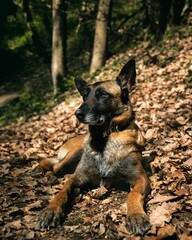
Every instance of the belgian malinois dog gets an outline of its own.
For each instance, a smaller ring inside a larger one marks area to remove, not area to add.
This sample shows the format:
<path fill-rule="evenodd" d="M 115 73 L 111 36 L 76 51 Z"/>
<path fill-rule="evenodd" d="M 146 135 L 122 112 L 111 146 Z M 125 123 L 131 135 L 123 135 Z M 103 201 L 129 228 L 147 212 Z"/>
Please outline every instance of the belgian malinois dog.
<path fill-rule="evenodd" d="M 80 188 L 88 184 L 99 186 L 102 185 L 107 188 L 116 183 L 123 181 L 131 186 L 131 190 L 128 194 L 127 201 L 127 211 L 126 226 L 127 230 L 137 235 L 142 235 L 151 227 L 143 207 L 144 199 L 148 193 L 149 189 L 149 181 L 142 164 L 142 149 L 145 143 L 145 140 L 136 124 L 134 122 L 134 113 L 129 98 L 129 93 L 135 84 L 136 75 L 135 64 L 135 60 L 130 60 L 124 66 L 115 80 L 111 80 L 95 83 L 89 86 L 82 78 L 76 78 L 75 81 L 76 86 L 83 99 L 83 103 L 76 111 L 76 116 L 80 122 L 88 124 L 89 130 L 88 134 L 84 136 L 79 136 L 66 143 L 59 151 L 58 158 L 50 160 L 43 160 L 40 164 L 44 169 L 52 171 L 56 173 L 67 166 L 73 163 L 78 163 L 74 173 L 68 179 L 64 185 L 62 190 L 57 194 L 49 205 L 44 210 L 40 216 L 37 225 L 38 228 L 54 227 L 61 224 L 70 194 L 74 188 Z"/>

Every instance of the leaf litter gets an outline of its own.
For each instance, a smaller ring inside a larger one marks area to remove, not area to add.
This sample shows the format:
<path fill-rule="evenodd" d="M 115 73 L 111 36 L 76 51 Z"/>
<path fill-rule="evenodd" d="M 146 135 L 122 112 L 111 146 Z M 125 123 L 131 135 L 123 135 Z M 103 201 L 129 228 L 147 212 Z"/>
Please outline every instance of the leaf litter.
<path fill-rule="evenodd" d="M 65 179 L 59 178 L 60 183 L 51 186 L 43 173 L 34 171 L 40 159 L 55 156 L 59 147 L 65 142 L 76 135 L 85 133 L 87 127 L 78 122 L 73 114 L 81 102 L 80 98 L 74 97 L 69 104 L 64 102 L 56 106 L 48 113 L 41 116 L 34 116 L 27 122 L 23 124 L 14 124 L 0 128 L 0 168 L 0 238 L 5 239 L 59 239 L 63 240 L 76 239 L 129 239 L 133 240 L 164 239 L 172 237 L 172 239 L 191 239 L 192 231 L 192 216 L 191 212 L 192 202 L 191 190 L 192 183 L 192 92 L 189 84 L 190 80 L 189 71 L 192 67 L 191 57 L 192 53 L 192 37 L 181 38 L 163 41 L 163 49 L 159 46 L 147 49 L 147 43 L 143 43 L 137 48 L 122 54 L 116 55 L 107 62 L 108 67 L 99 74 L 94 80 L 98 81 L 108 79 L 114 79 L 117 73 L 112 66 L 118 69 L 130 58 L 136 58 L 137 66 L 137 86 L 131 97 L 136 115 L 136 121 L 148 141 L 144 155 L 149 155 L 155 152 L 157 157 L 151 163 L 152 173 L 150 177 L 151 185 L 151 192 L 148 197 L 147 210 L 152 227 L 143 238 L 131 234 L 125 229 L 126 207 L 125 203 L 127 192 L 113 189 L 108 193 L 105 189 L 99 188 L 79 195 L 75 201 L 73 208 L 69 212 L 63 225 L 55 229 L 43 230 L 36 230 L 35 226 L 37 218 L 41 211 L 62 187 Z M 150 56 L 157 56 L 159 63 L 166 62 L 164 68 L 159 64 L 152 64 Z M 177 52 L 171 47 L 177 45 Z"/>

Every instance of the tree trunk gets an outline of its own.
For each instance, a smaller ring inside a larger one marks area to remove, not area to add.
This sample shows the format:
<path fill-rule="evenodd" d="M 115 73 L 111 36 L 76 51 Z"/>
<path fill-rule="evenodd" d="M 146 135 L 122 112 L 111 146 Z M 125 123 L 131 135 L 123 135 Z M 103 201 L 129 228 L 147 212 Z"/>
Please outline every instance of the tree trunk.
<path fill-rule="evenodd" d="M 23 0 L 23 9 L 26 14 L 26 16 L 27 22 L 32 33 L 32 40 L 36 49 L 38 55 L 42 57 L 46 60 L 47 60 L 48 56 L 47 50 L 48 49 L 44 48 L 44 44 L 40 36 L 39 35 L 38 31 L 33 20 L 33 17 L 30 8 L 29 4 L 29 0 Z"/>
<path fill-rule="evenodd" d="M 179 25 L 181 22 L 182 18 L 181 14 L 186 2 L 186 0 L 174 0 L 173 3 L 173 24 L 175 25 Z"/>
<path fill-rule="evenodd" d="M 64 74 L 66 71 L 66 49 L 67 45 L 66 41 L 67 37 L 67 20 L 66 7 L 67 5 L 65 0 L 53 0 L 53 7 L 52 5 L 53 11 L 52 9 L 53 17 L 53 22 L 52 43 L 52 64 L 51 68 L 52 72 L 52 78 L 54 91 L 54 95 L 56 95 L 57 94 L 59 90 L 63 90 L 64 86 L 63 79 L 64 81 Z"/>
<path fill-rule="evenodd" d="M 171 5 L 172 4 L 172 0 L 162 0 L 160 3 L 160 10 L 159 23 L 158 36 L 156 37 L 161 38 L 163 36 L 167 28 L 167 25 L 169 21 Z"/>
<path fill-rule="evenodd" d="M 143 26 L 146 27 L 150 25 L 149 9 L 148 7 L 149 3 L 147 0 L 143 0 L 142 2 L 143 10 L 144 8 L 144 13 Z"/>
<path fill-rule="evenodd" d="M 111 0 L 100 0 L 99 3 L 98 11 L 97 15 L 95 32 L 94 43 L 92 59 L 91 63 L 90 72 L 91 73 L 95 72 L 97 69 L 104 65 L 106 56 L 107 42 L 107 32 L 108 22 L 108 18 L 110 14 L 110 10 Z"/>

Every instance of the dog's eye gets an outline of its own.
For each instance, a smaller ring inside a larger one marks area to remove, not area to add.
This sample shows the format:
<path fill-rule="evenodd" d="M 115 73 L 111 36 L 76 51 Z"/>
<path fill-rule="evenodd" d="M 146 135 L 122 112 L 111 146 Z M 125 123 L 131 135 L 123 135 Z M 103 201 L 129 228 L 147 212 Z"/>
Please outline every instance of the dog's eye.
<path fill-rule="evenodd" d="M 103 91 L 101 93 L 102 98 L 103 97 L 107 97 L 109 94 L 107 92 Z"/>
<path fill-rule="evenodd" d="M 97 97 L 100 98 L 106 98 L 110 95 L 106 92 L 107 91 L 101 90 L 97 92 Z"/>

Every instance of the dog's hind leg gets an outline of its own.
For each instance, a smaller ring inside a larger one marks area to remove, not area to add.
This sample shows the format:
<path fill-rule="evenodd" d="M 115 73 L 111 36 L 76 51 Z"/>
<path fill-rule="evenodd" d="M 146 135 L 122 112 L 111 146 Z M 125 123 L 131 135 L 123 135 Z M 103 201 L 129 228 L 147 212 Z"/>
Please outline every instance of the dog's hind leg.
<path fill-rule="evenodd" d="M 38 168 L 39 168 L 43 169 L 46 173 L 46 175 L 50 183 L 53 184 L 57 183 L 58 181 L 55 175 L 66 174 L 67 173 L 73 173 L 81 157 L 83 150 L 83 143 L 84 135 L 80 135 L 67 141 L 64 145 L 60 147 L 57 157 L 53 158 L 47 158 L 40 160 Z"/>
<path fill-rule="evenodd" d="M 58 155 L 58 157 L 57 157 L 59 161 L 53 166 L 53 170 L 54 174 L 58 174 L 73 173 L 75 170 L 77 165 L 81 158 L 83 150 L 84 139 L 84 135 L 80 135 L 76 137 L 71 139 L 64 144 L 59 150 Z"/>

